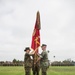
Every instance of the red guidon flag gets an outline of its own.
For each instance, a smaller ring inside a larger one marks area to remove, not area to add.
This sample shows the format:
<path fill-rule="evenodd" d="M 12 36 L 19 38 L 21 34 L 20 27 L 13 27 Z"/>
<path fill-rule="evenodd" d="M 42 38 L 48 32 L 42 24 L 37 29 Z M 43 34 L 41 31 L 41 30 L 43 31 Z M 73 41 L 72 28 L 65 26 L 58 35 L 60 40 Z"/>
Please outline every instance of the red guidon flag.
<path fill-rule="evenodd" d="M 40 15 L 39 10 L 37 13 L 35 26 L 33 31 L 32 38 L 31 47 L 33 50 L 37 50 L 36 52 L 38 52 L 38 46 L 39 48 L 40 44 Z"/>

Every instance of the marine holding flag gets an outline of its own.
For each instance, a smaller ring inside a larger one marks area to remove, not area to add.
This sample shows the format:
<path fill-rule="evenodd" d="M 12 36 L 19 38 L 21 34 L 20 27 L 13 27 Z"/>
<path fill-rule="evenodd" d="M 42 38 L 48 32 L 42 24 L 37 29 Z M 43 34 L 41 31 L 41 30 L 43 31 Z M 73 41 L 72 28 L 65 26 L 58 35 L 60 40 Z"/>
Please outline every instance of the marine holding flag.
<path fill-rule="evenodd" d="M 32 55 L 36 52 L 34 51 L 30 53 L 30 50 L 32 50 L 28 47 L 27 46 L 24 50 L 25 52 L 24 59 L 24 63 L 25 75 L 31 75 L 31 73 L 32 61 L 30 57 L 30 56 L 34 56 Z"/>
<path fill-rule="evenodd" d="M 32 68 L 33 72 L 33 75 L 39 75 L 39 63 L 35 65 L 34 63 L 37 61 L 38 57 L 37 52 L 38 54 L 38 49 L 40 45 L 40 15 L 39 10 L 37 13 L 35 26 L 33 31 L 32 38 L 31 48 L 35 51 L 36 51 L 33 57 L 33 64 Z"/>
<path fill-rule="evenodd" d="M 47 75 L 47 69 L 49 65 L 48 60 L 48 52 L 46 51 L 47 45 L 46 44 L 42 44 L 41 49 L 42 47 L 42 52 L 39 56 L 39 57 L 35 63 L 36 65 L 40 60 L 41 66 L 42 75 Z"/>

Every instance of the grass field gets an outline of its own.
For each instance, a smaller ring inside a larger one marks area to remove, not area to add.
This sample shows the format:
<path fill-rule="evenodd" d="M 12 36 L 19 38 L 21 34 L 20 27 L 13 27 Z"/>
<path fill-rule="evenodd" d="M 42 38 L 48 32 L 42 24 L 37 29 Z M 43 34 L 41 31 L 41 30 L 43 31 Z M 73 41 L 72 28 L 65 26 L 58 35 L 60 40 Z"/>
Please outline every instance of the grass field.
<path fill-rule="evenodd" d="M 68 67 L 63 66 L 65 67 L 59 67 L 55 66 L 57 67 L 49 67 L 47 74 L 48 75 L 75 75 L 75 66 L 74 66 L 70 67 L 72 66 Z M 16 67 L 18 66 L 14 67 L 6 67 L 0 66 L 0 75 L 25 75 L 24 73 L 24 69 L 21 65 L 21 67 Z M 41 74 L 40 73 L 40 75 L 41 75 Z"/>

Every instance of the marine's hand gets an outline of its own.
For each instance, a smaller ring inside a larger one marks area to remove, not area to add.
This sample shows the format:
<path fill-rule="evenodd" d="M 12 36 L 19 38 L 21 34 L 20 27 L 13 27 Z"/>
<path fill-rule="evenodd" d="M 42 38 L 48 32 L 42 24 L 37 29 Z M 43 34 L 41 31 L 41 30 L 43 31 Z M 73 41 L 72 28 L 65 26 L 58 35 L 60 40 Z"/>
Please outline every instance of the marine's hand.
<path fill-rule="evenodd" d="M 32 51 L 31 54 L 34 54 L 35 52 L 36 51 Z"/>

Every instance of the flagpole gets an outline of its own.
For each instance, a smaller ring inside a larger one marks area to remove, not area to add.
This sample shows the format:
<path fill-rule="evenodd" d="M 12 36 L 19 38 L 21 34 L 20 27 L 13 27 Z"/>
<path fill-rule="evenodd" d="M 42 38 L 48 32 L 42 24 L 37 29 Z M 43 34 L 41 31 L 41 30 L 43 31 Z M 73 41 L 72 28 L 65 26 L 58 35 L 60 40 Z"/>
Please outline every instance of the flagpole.
<path fill-rule="evenodd" d="M 39 75 L 38 66 L 38 64 L 34 64 L 37 60 L 37 53 L 38 51 L 37 44 L 35 45 L 36 51 L 34 55 L 33 62 L 34 60 L 33 65 L 33 70 L 34 68 L 33 72 L 33 75 Z"/>
<path fill-rule="evenodd" d="M 33 33 L 32 37 L 32 41 L 31 48 L 34 50 L 36 50 L 35 55 L 34 53 L 33 60 L 33 75 L 39 75 L 39 69 L 38 71 L 39 67 L 38 64 L 34 64 L 37 60 L 38 56 L 37 54 L 38 50 L 37 52 L 39 45 L 40 47 L 40 27 L 41 29 L 40 24 L 40 14 L 38 10 L 36 17 L 36 21 Z"/>

